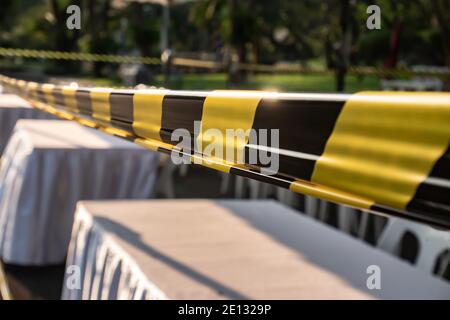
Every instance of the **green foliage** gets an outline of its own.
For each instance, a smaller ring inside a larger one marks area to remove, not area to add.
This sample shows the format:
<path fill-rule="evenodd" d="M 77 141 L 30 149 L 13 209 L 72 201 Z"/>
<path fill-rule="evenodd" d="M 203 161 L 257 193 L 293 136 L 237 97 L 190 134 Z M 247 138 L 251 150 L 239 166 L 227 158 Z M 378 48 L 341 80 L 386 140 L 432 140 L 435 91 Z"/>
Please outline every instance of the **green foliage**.
<path fill-rule="evenodd" d="M 215 53 L 219 58 L 231 52 L 237 53 L 241 61 L 264 63 L 273 63 L 281 61 L 292 61 L 306 64 L 312 60 L 326 66 L 341 58 L 336 53 L 342 44 L 341 16 L 340 9 L 345 1 L 337 0 L 318 1 L 314 0 L 200 0 L 174 5 L 171 10 L 170 47 L 176 52 L 204 52 Z M 158 4 L 104 0 L 0 0 L 0 46 L 26 48 L 102 53 L 138 54 L 149 56 L 160 56 L 159 44 L 162 9 Z M 398 62 L 406 65 L 423 64 L 437 65 L 450 64 L 450 2 L 445 0 L 358 0 L 349 15 L 352 36 L 351 47 L 351 63 L 358 65 L 382 65 L 388 57 L 392 30 L 398 21 L 402 21 Z M 44 68 L 52 72 L 94 72 L 97 76 L 115 72 L 117 66 L 96 63 L 91 69 L 77 62 L 65 62 L 49 61 L 44 63 Z M 66 7 L 70 4 L 80 5 L 82 12 L 82 29 L 78 31 L 69 30 L 65 27 Z M 366 29 L 367 5 L 375 3 L 381 7 L 382 30 L 370 30 Z M 21 63 L 21 59 L 9 60 Z"/>
<path fill-rule="evenodd" d="M 266 74 L 250 75 L 246 81 L 240 85 L 240 89 L 257 90 L 262 90 L 286 92 L 335 92 L 335 80 L 333 74 L 324 75 L 316 74 L 280 74 L 276 75 Z M 207 74 L 187 74 L 183 77 L 181 85 L 176 89 L 191 90 L 205 90 L 228 89 L 227 80 L 227 75 L 223 73 L 209 73 Z M 376 76 L 359 77 L 348 76 L 346 92 L 356 92 L 364 90 L 380 90 L 379 80 Z M 155 84 L 162 86 L 164 82 L 162 76 L 157 76 Z"/>

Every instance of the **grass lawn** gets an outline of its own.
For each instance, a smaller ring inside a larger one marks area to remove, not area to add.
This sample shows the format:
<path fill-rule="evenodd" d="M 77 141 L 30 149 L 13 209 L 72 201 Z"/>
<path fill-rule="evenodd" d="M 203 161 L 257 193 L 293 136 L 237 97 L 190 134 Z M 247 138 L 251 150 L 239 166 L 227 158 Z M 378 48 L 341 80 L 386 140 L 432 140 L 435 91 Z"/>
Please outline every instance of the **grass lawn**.
<path fill-rule="evenodd" d="M 253 90 L 267 90 L 285 92 L 335 92 L 335 76 L 332 74 L 327 75 L 311 74 L 280 74 L 276 75 L 262 74 L 257 75 L 250 75 L 245 83 L 243 83 L 240 89 Z M 221 73 L 217 74 L 189 74 L 183 75 L 172 81 L 171 88 L 185 90 L 204 90 L 227 89 L 227 78 L 226 74 Z M 346 92 L 356 92 L 366 90 L 380 90 L 379 78 L 372 76 L 367 76 L 362 78 L 358 78 L 354 76 L 348 76 L 346 80 Z M 156 77 L 155 85 L 159 86 L 163 86 L 163 79 L 161 75 Z"/>
<path fill-rule="evenodd" d="M 249 76 L 246 82 L 241 85 L 239 89 L 252 90 L 264 90 L 284 92 L 336 92 L 335 77 L 332 73 L 323 75 L 317 74 L 278 74 L 274 75 L 268 74 L 258 74 Z M 203 90 L 207 91 L 225 89 L 229 89 L 227 86 L 227 75 L 223 73 L 209 74 L 186 74 L 179 76 L 175 76 L 170 85 L 170 89 L 185 90 Z M 372 76 L 367 76 L 359 78 L 354 76 L 347 76 L 346 81 L 346 92 L 355 92 L 367 90 L 380 90 L 380 85 L 378 77 Z M 120 80 L 116 79 L 100 78 L 83 78 L 87 81 L 96 86 L 111 87 L 121 86 Z M 163 75 L 157 75 L 154 82 L 148 85 L 154 85 L 158 87 L 164 87 Z"/>

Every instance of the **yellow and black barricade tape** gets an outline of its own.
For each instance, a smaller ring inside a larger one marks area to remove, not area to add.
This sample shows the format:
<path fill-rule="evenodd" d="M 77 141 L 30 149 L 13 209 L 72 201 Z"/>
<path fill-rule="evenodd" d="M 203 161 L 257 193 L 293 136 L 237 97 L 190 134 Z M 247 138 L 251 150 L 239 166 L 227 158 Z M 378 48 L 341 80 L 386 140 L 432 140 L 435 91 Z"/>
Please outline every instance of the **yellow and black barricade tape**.
<path fill-rule="evenodd" d="M 37 58 L 42 59 L 68 60 L 94 62 L 123 63 L 129 63 L 153 65 L 158 65 L 162 64 L 161 59 L 156 57 L 146 57 L 104 54 L 73 52 L 42 50 L 0 47 L 0 56 L 7 57 Z M 415 76 L 420 76 L 446 78 L 450 77 L 450 71 L 444 68 L 439 69 L 423 67 L 420 71 L 403 68 L 399 68 L 389 69 L 381 67 L 359 66 L 349 66 L 348 73 L 352 75 L 362 76 L 373 75 L 385 78 L 401 78 Z M 236 63 L 235 67 L 240 70 L 244 70 L 252 72 L 271 73 L 298 73 L 329 74 L 336 70 L 292 64 L 285 64 L 275 65 L 252 63 Z M 228 66 L 222 61 L 215 61 L 178 57 L 172 57 L 171 64 L 176 66 L 203 69 L 216 70 L 226 70 Z"/>
<path fill-rule="evenodd" d="M 362 92 L 354 94 L 304 94 L 249 91 L 225 91 L 197 92 L 156 89 L 140 90 L 119 90 L 95 88 L 78 88 L 31 82 L 0 76 L 0 81 L 7 89 L 27 99 L 33 106 L 66 119 L 70 119 L 132 141 L 152 150 L 185 156 L 191 162 L 225 172 L 263 181 L 300 193 L 374 212 L 402 217 L 450 228 L 450 93 L 388 92 Z M 277 132 L 277 147 L 268 139 L 249 140 L 249 136 L 237 141 L 226 134 L 230 129 L 260 132 Z M 268 172 L 266 163 L 249 161 L 251 150 L 266 151 L 277 156 L 278 166 L 276 172 Z M 178 139 L 172 139 L 177 129 L 183 129 L 195 142 L 181 145 Z M 220 145 L 212 154 L 205 151 L 212 142 Z M 224 156 L 231 147 L 233 158 Z M 200 129 L 196 130 L 196 121 L 201 121 Z M 220 134 L 211 136 L 211 130 Z"/>
<path fill-rule="evenodd" d="M 92 53 L 72 52 L 26 49 L 8 48 L 0 47 L 0 56 L 11 57 L 36 58 L 46 59 L 65 60 L 83 61 L 92 62 L 126 63 L 132 63 L 156 65 L 161 64 L 161 59 L 154 57 L 126 56 L 122 55 L 98 54 Z"/>

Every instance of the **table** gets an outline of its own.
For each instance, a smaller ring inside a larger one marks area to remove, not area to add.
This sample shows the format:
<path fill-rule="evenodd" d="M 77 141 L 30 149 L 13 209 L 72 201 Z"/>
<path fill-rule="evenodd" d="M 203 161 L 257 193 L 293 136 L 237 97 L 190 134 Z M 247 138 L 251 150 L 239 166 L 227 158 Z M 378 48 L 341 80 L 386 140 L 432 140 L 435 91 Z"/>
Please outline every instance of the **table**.
<path fill-rule="evenodd" d="M 83 199 L 150 198 L 153 194 L 153 190 L 159 159 L 159 155 L 129 142 L 80 125 L 75 122 L 51 120 L 19 120 L 3 156 L 0 171 L 0 256 L 3 261 L 10 264 L 39 266 L 64 263 L 70 236 L 76 202 Z"/>
<path fill-rule="evenodd" d="M 66 278 L 63 287 L 62 299 L 293 299 L 298 299 L 443 298 L 450 299 L 450 284 L 421 272 L 414 267 L 345 234 L 318 222 L 274 201 L 268 200 L 255 201 L 229 200 L 153 200 L 149 201 L 83 201 L 78 204 L 66 267 Z M 367 286 L 367 267 L 377 265 L 381 270 L 381 290 L 369 290 Z"/>
<path fill-rule="evenodd" d="M 26 101 L 19 97 L 15 95 L 11 94 L 0 94 L 0 155 L 2 154 L 5 148 L 10 137 L 17 120 L 20 119 L 56 119 L 53 115 L 46 113 L 31 107 Z"/>

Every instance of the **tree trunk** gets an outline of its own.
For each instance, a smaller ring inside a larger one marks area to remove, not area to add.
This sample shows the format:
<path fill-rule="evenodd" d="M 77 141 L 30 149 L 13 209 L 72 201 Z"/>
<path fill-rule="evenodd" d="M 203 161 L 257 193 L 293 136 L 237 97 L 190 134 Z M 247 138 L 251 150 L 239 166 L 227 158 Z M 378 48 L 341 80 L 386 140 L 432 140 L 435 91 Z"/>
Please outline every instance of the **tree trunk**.
<path fill-rule="evenodd" d="M 50 6 L 54 16 L 56 25 L 54 29 L 55 30 L 54 37 L 54 49 L 58 51 L 77 51 L 77 41 L 80 35 L 79 30 L 68 30 L 66 24 L 66 20 L 68 16 L 66 12 L 66 6 L 60 6 L 58 0 L 50 0 Z M 58 60 L 54 63 L 58 66 L 57 70 L 67 70 L 71 72 L 79 70 L 79 62 L 75 61 L 70 61 Z M 80 6 L 80 0 L 77 0 L 72 3 L 79 6 Z"/>
<path fill-rule="evenodd" d="M 432 2 L 435 15 L 436 15 L 441 32 L 444 50 L 445 52 L 445 62 L 447 67 L 450 67 L 450 12 L 449 14 L 450 6 L 447 0 L 442 1 L 434 0 Z M 450 77 L 448 76 L 444 79 L 444 91 L 450 91 Z"/>
<path fill-rule="evenodd" d="M 233 88 L 238 86 L 245 80 L 246 76 L 246 71 L 241 69 L 236 66 L 242 63 L 246 63 L 247 55 L 245 39 L 243 39 L 241 33 L 242 21 L 240 21 L 241 17 L 239 17 L 239 0 L 229 0 L 230 12 L 230 25 L 231 29 L 230 40 L 230 47 L 231 61 L 229 66 L 228 75 L 228 81 L 229 85 Z"/>
<path fill-rule="evenodd" d="M 347 73 L 347 69 L 349 64 L 352 36 L 352 30 L 351 28 L 352 20 L 353 0 L 341 0 L 341 17 L 340 21 L 342 33 L 342 40 L 339 52 L 339 58 L 337 62 L 336 69 L 336 88 L 338 92 L 343 92 L 345 89 L 345 78 Z"/>

